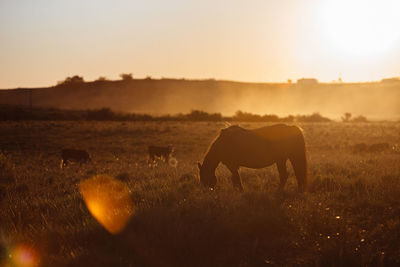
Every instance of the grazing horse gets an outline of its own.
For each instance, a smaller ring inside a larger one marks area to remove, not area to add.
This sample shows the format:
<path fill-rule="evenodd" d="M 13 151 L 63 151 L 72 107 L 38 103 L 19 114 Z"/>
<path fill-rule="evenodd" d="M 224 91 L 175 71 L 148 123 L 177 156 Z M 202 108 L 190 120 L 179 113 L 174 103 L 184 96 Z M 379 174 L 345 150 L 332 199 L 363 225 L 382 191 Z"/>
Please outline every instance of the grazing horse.
<path fill-rule="evenodd" d="M 288 177 L 286 166 L 286 162 L 289 158 L 297 179 L 299 191 L 304 192 L 307 187 L 307 163 L 305 143 L 303 134 L 301 129 L 295 126 L 290 126 L 283 124 L 273 125 L 251 130 L 247 130 L 237 126 L 232 126 L 221 130 L 219 135 L 210 146 L 202 164 L 198 163 L 201 184 L 211 189 L 215 188 L 216 182 L 215 170 L 221 161 L 232 173 L 232 182 L 235 188 L 243 191 L 240 175 L 238 171 L 240 167 L 244 167 L 256 169 L 276 164 L 280 177 L 280 184 L 279 189 L 283 190 Z"/>
<path fill-rule="evenodd" d="M 152 163 L 158 158 L 163 159 L 167 164 L 169 161 L 169 159 L 174 150 L 173 146 L 171 145 L 170 145 L 166 147 L 153 146 L 149 146 L 148 149 L 148 162 L 151 163 Z"/>
<path fill-rule="evenodd" d="M 61 163 L 61 168 L 68 166 L 68 162 L 76 162 L 81 164 L 84 163 L 91 161 L 91 159 L 88 152 L 84 150 L 70 149 L 63 149 L 61 155 L 62 156 Z"/>

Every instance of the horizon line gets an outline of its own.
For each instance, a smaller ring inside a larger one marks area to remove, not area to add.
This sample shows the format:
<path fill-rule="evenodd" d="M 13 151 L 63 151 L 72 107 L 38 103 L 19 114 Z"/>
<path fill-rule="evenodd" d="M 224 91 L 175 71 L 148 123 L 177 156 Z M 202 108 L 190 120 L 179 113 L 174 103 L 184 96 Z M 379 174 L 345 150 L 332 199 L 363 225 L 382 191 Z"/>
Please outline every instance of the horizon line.
<path fill-rule="evenodd" d="M 165 80 L 186 81 L 190 81 L 194 82 L 198 81 L 229 82 L 235 83 L 258 84 L 290 84 L 294 85 L 298 84 L 299 80 L 315 80 L 316 84 L 333 84 L 337 85 L 344 84 L 362 84 L 379 83 L 387 81 L 400 82 L 400 76 L 386 77 L 379 80 L 359 81 L 345 81 L 333 80 L 329 82 L 321 81 L 314 77 L 303 77 L 295 79 L 289 79 L 285 82 L 271 81 L 256 81 L 234 80 L 227 79 L 209 78 L 188 78 L 182 77 L 178 78 L 170 77 L 164 77 L 154 78 L 150 75 L 141 78 L 137 78 L 133 77 L 129 80 L 120 79 L 116 80 L 110 79 L 104 76 L 99 76 L 98 79 L 88 81 L 84 80 L 84 76 L 74 75 L 72 76 L 67 76 L 66 79 L 68 78 L 77 76 L 83 78 L 82 83 L 107 82 L 126 82 L 143 80 L 148 81 L 161 81 Z M 24 87 L 4 88 L 0 88 L 0 90 L 6 90 L 29 89 L 35 89 L 50 88 L 59 86 L 65 81 L 59 81 L 54 85 L 35 87 Z M 104 77 L 104 80 L 99 80 L 100 77 Z"/>

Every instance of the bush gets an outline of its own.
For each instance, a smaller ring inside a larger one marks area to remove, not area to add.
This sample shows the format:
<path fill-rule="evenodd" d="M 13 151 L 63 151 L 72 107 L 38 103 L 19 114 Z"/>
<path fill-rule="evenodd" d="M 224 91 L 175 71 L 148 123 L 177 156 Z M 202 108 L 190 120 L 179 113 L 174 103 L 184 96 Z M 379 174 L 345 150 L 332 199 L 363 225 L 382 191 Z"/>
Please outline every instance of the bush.
<path fill-rule="evenodd" d="M 343 122 L 349 122 L 352 116 L 352 114 L 348 112 L 346 113 L 344 113 L 344 114 L 341 119 L 342 119 Z"/>
<path fill-rule="evenodd" d="M 76 75 L 74 75 L 76 76 L 68 77 L 63 81 L 58 82 L 58 85 L 64 85 L 71 84 L 84 83 L 84 81 L 83 77 Z"/>
<path fill-rule="evenodd" d="M 254 122 L 258 122 L 262 121 L 262 117 L 260 115 L 250 114 L 252 113 L 243 112 L 239 110 L 240 111 L 237 111 L 233 117 L 233 120 L 238 121 L 245 121 Z"/>
<path fill-rule="evenodd" d="M 352 119 L 353 122 L 368 122 L 368 119 L 364 116 L 361 115 Z"/>
<path fill-rule="evenodd" d="M 332 121 L 328 118 L 324 117 L 318 113 L 314 113 L 310 115 L 301 115 L 282 117 L 272 114 L 259 115 L 246 112 L 238 111 L 233 116 L 225 117 L 220 113 L 210 113 L 199 110 L 193 110 L 187 114 L 182 114 L 182 113 L 171 115 L 154 116 L 147 114 L 128 113 L 116 112 L 107 107 L 98 109 L 82 110 L 66 110 L 51 108 L 36 108 L 32 109 L 21 107 L 0 107 L 0 121 L 5 120 L 103 120 L 126 121 L 207 121 L 232 121 L 255 122 L 327 122 Z M 353 120 L 358 122 L 367 121 L 365 117 L 360 116 Z"/>
<path fill-rule="evenodd" d="M 327 122 L 332 121 L 328 118 L 324 117 L 318 113 L 314 113 L 310 115 L 298 115 L 296 116 L 296 120 L 299 122 Z"/>
<path fill-rule="evenodd" d="M 286 117 L 280 118 L 276 115 L 263 115 L 263 116 L 255 114 L 239 111 L 238 110 L 232 118 L 232 119 L 237 121 L 258 122 L 291 122 L 295 121 L 302 122 L 327 122 L 331 121 L 330 119 L 322 116 L 318 113 L 314 113 L 310 115 L 298 115 L 296 116 L 290 115 Z"/>
<path fill-rule="evenodd" d="M 133 80 L 133 78 L 132 73 L 124 73 L 120 74 L 121 79 L 124 81 L 129 81 Z"/>
<path fill-rule="evenodd" d="M 191 113 L 188 114 L 184 117 L 188 120 L 197 121 L 220 121 L 222 120 L 222 116 L 220 113 L 216 113 L 210 114 L 206 112 L 197 110 L 192 110 Z"/>
<path fill-rule="evenodd" d="M 101 76 L 95 81 L 98 82 L 107 81 L 107 78 L 105 76 Z"/>
<path fill-rule="evenodd" d="M 112 120 L 116 117 L 114 112 L 109 108 L 101 108 L 103 109 L 88 110 L 87 113 L 87 119 L 90 120 Z"/>

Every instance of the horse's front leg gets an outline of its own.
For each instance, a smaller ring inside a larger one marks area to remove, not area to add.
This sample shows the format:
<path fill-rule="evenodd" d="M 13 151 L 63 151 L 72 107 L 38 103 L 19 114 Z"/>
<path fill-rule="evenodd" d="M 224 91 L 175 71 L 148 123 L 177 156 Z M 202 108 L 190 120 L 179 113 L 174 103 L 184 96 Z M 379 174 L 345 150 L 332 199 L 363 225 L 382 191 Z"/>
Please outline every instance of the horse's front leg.
<path fill-rule="evenodd" d="M 237 166 L 227 166 L 229 170 L 230 170 L 232 174 L 231 178 L 233 186 L 241 192 L 245 191 L 243 189 L 243 187 L 241 181 L 241 179 L 238 171 L 239 169 L 239 167 Z"/>
<path fill-rule="evenodd" d="M 282 160 L 279 160 L 276 162 L 278 170 L 280 176 L 280 180 L 279 191 L 283 191 L 285 185 L 288 177 L 288 174 L 286 166 L 286 159 Z"/>

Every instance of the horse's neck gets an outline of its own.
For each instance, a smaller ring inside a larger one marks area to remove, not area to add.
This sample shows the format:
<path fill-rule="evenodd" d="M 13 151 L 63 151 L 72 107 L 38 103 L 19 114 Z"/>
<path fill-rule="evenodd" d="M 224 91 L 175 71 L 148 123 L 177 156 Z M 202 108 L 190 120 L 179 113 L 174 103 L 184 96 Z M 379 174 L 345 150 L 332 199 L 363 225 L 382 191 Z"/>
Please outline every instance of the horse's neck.
<path fill-rule="evenodd" d="M 203 164 L 204 166 L 210 169 L 215 169 L 221 161 L 216 147 L 214 146 L 212 146 L 206 155 L 204 159 Z"/>

